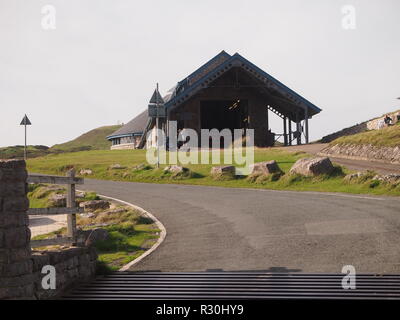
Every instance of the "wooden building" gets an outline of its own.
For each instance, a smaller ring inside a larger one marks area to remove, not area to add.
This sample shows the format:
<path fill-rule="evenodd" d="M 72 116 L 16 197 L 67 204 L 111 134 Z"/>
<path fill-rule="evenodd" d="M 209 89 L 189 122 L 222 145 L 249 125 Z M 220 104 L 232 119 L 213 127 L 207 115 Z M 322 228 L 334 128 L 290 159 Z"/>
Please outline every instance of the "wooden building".
<path fill-rule="evenodd" d="M 298 144 L 309 142 L 309 119 L 320 112 L 319 108 L 237 53 L 230 55 L 223 51 L 173 87 L 163 99 L 167 112 L 165 120 L 160 122 L 160 127 L 165 128 L 170 120 L 177 121 L 178 129 L 189 128 L 196 130 L 200 136 L 200 129 L 245 129 L 249 128 L 254 129 L 254 141 L 256 147 L 266 147 L 274 145 L 276 139 L 281 135 L 285 145 L 291 145 L 294 141 Z M 137 118 L 107 138 L 113 141 L 113 148 L 123 147 L 121 138 L 132 137 L 138 137 L 130 144 L 132 148 L 141 148 L 146 146 L 145 138 L 148 131 L 155 127 L 155 118 L 147 118 L 145 126 L 143 119 L 147 115 L 145 110 L 141 115 L 140 125 L 136 125 Z M 282 133 L 278 135 L 270 131 L 269 124 L 269 115 L 271 111 L 282 119 Z M 133 131 L 132 127 L 137 127 Z"/>

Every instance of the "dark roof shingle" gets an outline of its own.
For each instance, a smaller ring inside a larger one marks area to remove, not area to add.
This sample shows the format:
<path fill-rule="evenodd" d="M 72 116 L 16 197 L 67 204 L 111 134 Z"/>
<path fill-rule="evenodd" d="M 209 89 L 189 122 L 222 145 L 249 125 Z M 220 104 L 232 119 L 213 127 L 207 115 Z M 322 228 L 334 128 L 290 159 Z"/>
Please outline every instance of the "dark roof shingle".
<path fill-rule="evenodd" d="M 143 133 L 147 124 L 149 118 L 148 115 L 148 111 L 147 109 L 141 113 L 122 127 L 113 133 L 109 136 L 106 138 L 110 139 L 114 137 L 126 135 Z"/>

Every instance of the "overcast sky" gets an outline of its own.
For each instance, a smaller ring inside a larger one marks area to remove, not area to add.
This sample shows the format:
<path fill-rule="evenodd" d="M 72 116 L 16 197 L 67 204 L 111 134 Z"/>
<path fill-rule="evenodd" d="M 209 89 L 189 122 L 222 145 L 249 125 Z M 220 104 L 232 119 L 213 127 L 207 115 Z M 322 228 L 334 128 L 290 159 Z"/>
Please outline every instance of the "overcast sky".
<path fill-rule="evenodd" d="M 244 1 L 190 0 L 151 1 L 115 0 L 0 0 L 0 146 L 23 144 L 23 128 L 18 125 L 26 112 L 33 124 L 29 129 L 29 144 L 51 145 L 64 142 L 96 127 L 126 122 L 146 108 L 156 82 L 160 83 L 162 94 L 223 49 L 231 54 L 237 52 L 321 108 L 322 112 L 310 121 L 310 138 L 315 139 L 339 129 L 400 108 L 400 61 L 400 0 L 279 0 Z M 56 29 L 44 29 L 42 23 L 45 15 L 41 11 L 44 5 L 53 5 L 56 10 Z M 354 5 L 356 16 L 355 29 L 343 29 L 343 5 Z M 272 127 L 275 132 L 283 131 L 274 121 Z"/>

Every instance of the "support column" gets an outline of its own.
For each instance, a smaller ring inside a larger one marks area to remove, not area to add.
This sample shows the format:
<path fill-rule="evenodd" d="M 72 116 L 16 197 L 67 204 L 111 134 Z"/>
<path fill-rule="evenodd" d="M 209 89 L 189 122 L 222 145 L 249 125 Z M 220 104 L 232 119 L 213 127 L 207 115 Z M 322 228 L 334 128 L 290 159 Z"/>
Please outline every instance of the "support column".
<path fill-rule="evenodd" d="M 309 142 L 309 133 L 308 116 L 308 108 L 306 108 L 305 113 L 305 143 L 308 144 Z"/>
<path fill-rule="evenodd" d="M 292 143 L 292 122 L 290 118 L 288 118 L 289 126 L 289 144 L 291 147 Z"/>
<path fill-rule="evenodd" d="M 286 146 L 288 145 L 287 128 L 287 117 L 285 117 L 283 118 L 284 132 L 284 145 Z"/>
<path fill-rule="evenodd" d="M 299 116 L 297 112 L 296 117 L 296 123 L 297 139 L 297 145 L 301 145 L 301 134 L 302 136 L 301 124 L 299 120 Z"/>

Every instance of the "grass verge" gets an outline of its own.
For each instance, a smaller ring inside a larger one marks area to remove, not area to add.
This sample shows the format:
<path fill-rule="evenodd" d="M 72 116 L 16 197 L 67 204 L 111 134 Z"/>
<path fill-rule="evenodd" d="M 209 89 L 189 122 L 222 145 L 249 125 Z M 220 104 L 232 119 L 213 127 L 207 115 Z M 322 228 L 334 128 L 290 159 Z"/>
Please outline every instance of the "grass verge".
<path fill-rule="evenodd" d="M 209 175 L 213 164 L 194 164 L 182 165 L 190 169 L 191 174 L 186 177 L 176 178 L 172 175 L 164 172 L 163 167 L 155 168 L 146 163 L 146 150 L 107 150 L 103 151 L 90 151 L 51 155 L 45 157 L 28 160 L 28 168 L 29 172 L 64 175 L 68 168 L 74 167 L 78 173 L 82 169 L 91 169 L 93 174 L 85 177 L 106 180 L 157 183 L 167 183 L 201 185 L 243 188 L 254 188 L 299 191 L 340 192 L 358 194 L 392 195 L 400 196 L 400 187 L 394 187 L 383 184 L 372 188 L 364 183 L 343 183 L 343 175 L 349 173 L 346 168 L 342 168 L 343 174 L 326 177 L 308 178 L 290 177 L 286 174 L 278 179 L 261 179 L 257 183 L 245 177 L 224 180 L 215 180 Z M 276 160 L 282 171 L 287 173 L 293 164 L 299 159 L 310 156 L 303 152 L 287 152 L 282 150 L 268 148 L 266 149 L 255 149 L 254 162 Z M 122 169 L 109 169 L 116 164 L 120 164 Z"/>

